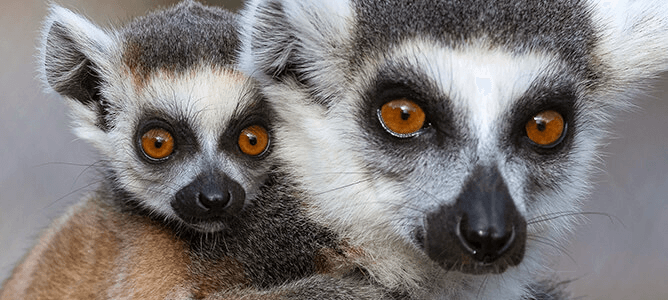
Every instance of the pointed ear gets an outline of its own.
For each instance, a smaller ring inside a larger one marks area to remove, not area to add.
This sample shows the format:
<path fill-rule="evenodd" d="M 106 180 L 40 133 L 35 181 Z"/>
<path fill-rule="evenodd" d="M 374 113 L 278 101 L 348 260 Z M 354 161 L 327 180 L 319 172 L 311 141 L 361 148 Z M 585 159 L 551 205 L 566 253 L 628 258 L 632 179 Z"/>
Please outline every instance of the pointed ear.
<path fill-rule="evenodd" d="M 289 80 L 293 79 L 307 87 L 317 81 L 319 87 L 316 98 L 327 99 L 328 92 L 336 88 L 336 83 L 342 82 L 344 73 L 341 68 L 345 63 L 346 47 L 350 46 L 353 8 L 347 0 L 322 1 L 318 0 L 253 0 L 248 2 L 242 13 L 242 45 L 240 61 L 240 68 L 263 82 Z"/>
<path fill-rule="evenodd" d="M 44 82 L 50 87 L 61 95 L 90 107 L 98 106 L 100 99 L 100 93 L 101 77 L 100 70 L 108 65 L 113 42 L 113 38 L 102 30 L 84 18 L 64 8 L 55 5 L 50 8 L 50 13 L 46 20 L 43 30 L 40 69 Z"/>
<path fill-rule="evenodd" d="M 613 73 L 614 79 L 622 88 L 626 85 L 632 85 L 639 80 L 655 77 L 659 73 L 668 70 L 668 1 L 664 0 L 591 0 L 593 5 L 594 22 L 599 28 L 601 42 L 597 46 L 597 52 L 605 62 L 614 69 Z"/>

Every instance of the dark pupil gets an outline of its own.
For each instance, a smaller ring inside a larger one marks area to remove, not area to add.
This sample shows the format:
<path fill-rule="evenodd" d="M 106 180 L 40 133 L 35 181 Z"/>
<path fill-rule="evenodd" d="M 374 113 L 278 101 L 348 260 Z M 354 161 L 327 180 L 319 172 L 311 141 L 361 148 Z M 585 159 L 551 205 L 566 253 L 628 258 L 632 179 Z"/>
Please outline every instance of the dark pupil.
<path fill-rule="evenodd" d="M 405 121 L 409 119 L 410 117 L 410 113 L 408 108 L 406 107 L 402 107 L 401 110 L 401 119 Z"/>
<path fill-rule="evenodd" d="M 545 122 L 542 120 L 537 120 L 537 130 L 541 131 L 541 132 L 545 130 L 546 128 L 546 122 Z"/>
<path fill-rule="evenodd" d="M 161 148 L 164 142 L 164 139 L 161 137 L 157 137 L 155 138 L 154 147 L 157 148 Z"/>
<path fill-rule="evenodd" d="M 248 137 L 250 145 L 254 146 L 256 145 L 258 141 L 257 142 L 257 137 L 254 135 L 249 134 Z"/>

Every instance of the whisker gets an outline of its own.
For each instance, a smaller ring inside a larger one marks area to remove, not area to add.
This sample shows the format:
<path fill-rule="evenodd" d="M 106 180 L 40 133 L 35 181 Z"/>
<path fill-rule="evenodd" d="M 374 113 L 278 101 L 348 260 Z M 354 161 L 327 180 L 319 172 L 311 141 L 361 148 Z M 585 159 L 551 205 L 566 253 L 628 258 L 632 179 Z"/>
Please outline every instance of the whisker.
<path fill-rule="evenodd" d="M 488 280 L 489 276 L 486 274 L 483 279 L 478 289 L 476 297 L 478 299 L 480 299 L 480 295 L 486 284 Z"/>
<path fill-rule="evenodd" d="M 82 187 L 73 190 L 53 201 L 46 206 L 41 208 L 44 210 L 49 208 L 60 201 L 89 187 L 97 184 L 103 181 L 104 180 L 97 180 L 99 181 L 94 181 Z"/>
<path fill-rule="evenodd" d="M 370 171 L 350 171 L 342 172 L 336 171 L 333 171 L 329 172 L 321 172 L 311 173 L 309 174 L 316 175 L 340 175 L 338 174 L 345 175 L 370 175 L 374 174 Z"/>
<path fill-rule="evenodd" d="M 83 174 L 89 170 L 94 167 L 97 167 L 98 165 L 103 163 L 102 159 L 97 161 L 87 166 L 78 174 L 71 186 L 70 189 L 73 189 L 76 184 Z"/>
<path fill-rule="evenodd" d="M 615 220 L 620 223 L 623 227 L 627 228 L 622 221 L 618 217 L 602 212 L 590 212 L 566 211 L 564 212 L 559 212 L 538 216 L 527 221 L 527 225 L 535 224 L 536 223 L 545 222 L 564 217 L 582 215 L 597 215 L 604 216 L 608 217 L 613 225 Z"/>
<path fill-rule="evenodd" d="M 48 162 L 44 163 L 32 166 L 33 168 L 46 167 L 44 166 L 57 165 L 71 166 L 80 167 L 88 167 L 92 165 L 90 164 L 81 163 L 61 162 Z"/>
<path fill-rule="evenodd" d="M 370 181 L 372 179 L 364 179 L 362 180 L 361 180 L 348 184 L 335 188 L 321 192 L 315 193 L 316 196 L 321 195 L 332 192 L 336 191 L 350 187 L 355 186 L 355 185 Z"/>
<path fill-rule="evenodd" d="M 550 246 L 558 250 L 563 254 L 564 254 L 569 257 L 571 261 L 575 264 L 577 264 L 577 262 L 572 255 L 571 255 L 566 247 L 559 245 L 554 241 L 550 239 L 543 237 L 532 235 L 528 235 L 526 240 L 531 240 L 544 245 Z"/>

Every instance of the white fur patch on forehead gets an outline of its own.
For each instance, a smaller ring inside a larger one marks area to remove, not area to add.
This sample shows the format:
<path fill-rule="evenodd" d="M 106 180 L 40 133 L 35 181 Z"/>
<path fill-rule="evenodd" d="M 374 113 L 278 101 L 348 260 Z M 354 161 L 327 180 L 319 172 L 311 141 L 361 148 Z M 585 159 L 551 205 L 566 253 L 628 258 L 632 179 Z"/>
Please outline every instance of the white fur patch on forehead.
<path fill-rule="evenodd" d="M 518 100 L 532 85 L 537 79 L 562 69 L 556 57 L 542 53 L 513 54 L 502 49 L 490 47 L 482 43 L 472 43 L 455 49 L 447 48 L 433 42 L 422 40 L 410 40 L 396 47 L 385 56 L 387 60 L 402 61 L 425 74 L 441 90 L 437 92 L 447 97 L 444 101 L 451 101 L 451 106 L 460 113 L 467 116 L 470 121 L 469 125 L 481 139 L 491 138 L 495 131 L 496 123 L 509 109 L 514 101 Z"/>
<path fill-rule="evenodd" d="M 167 71 L 159 71 L 151 75 L 141 87 L 133 86 L 134 80 L 128 77 L 126 83 L 133 87 L 131 99 L 127 99 L 129 95 L 125 97 L 128 106 L 133 106 L 137 108 L 128 111 L 156 111 L 169 116 L 186 118 L 198 134 L 202 134 L 199 140 L 216 142 L 216 137 L 232 117 L 237 113 L 243 110 L 250 101 L 245 101 L 249 96 L 249 79 L 240 72 L 228 68 L 206 65 L 200 65 L 185 72 L 174 73 Z"/>

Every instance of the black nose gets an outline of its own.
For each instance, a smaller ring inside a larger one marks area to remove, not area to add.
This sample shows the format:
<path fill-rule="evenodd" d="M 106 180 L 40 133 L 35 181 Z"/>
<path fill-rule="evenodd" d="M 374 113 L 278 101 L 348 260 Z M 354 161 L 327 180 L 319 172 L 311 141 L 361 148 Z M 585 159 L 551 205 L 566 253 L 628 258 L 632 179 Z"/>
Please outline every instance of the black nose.
<path fill-rule="evenodd" d="M 187 222 L 198 222 L 211 220 L 215 220 L 231 216 L 242 210 L 245 199 L 245 192 L 239 183 L 224 174 L 218 174 L 214 172 L 207 172 L 200 175 L 188 185 L 177 192 L 171 204 L 173 209 L 179 217 Z"/>
<path fill-rule="evenodd" d="M 190 195 L 186 192 L 177 195 L 177 197 L 193 197 L 193 199 L 199 207 L 205 211 L 220 212 L 224 211 L 225 209 L 235 197 L 230 190 L 226 188 L 226 185 L 211 184 L 204 186 L 198 191 L 194 189 L 194 194 Z"/>
<path fill-rule="evenodd" d="M 496 260 L 508 250 L 515 240 L 515 223 L 522 223 L 522 219 L 516 209 L 502 176 L 496 168 L 478 168 L 471 177 L 476 179 L 468 182 L 459 196 L 456 205 L 461 213 L 455 232 L 463 248 L 477 261 L 485 263 L 490 263 Z"/>
<path fill-rule="evenodd" d="M 496 167 L 488 167 L 478 166 L 472 173 L 464 185 L 454 204 L 444 205 L 426 215 L 424 236 L 422 242 L 427 255 L 433 260 L 447 267 L 456 267 L 464 272 L 479 274 L 487 272 L 502 272 L 510 266 L 514 266 L 520 263 L 523 257 L 526 238 L 526 222 L 516 207 L 500 172 Z"/>
<path fill-rule="evenodd" d="M 459 238 L 459 241 L 464 248 L 475 260 L 486 263 L 493 262 L 503 255 L 511 246 L 515 238 L 515 234 L 514 227 L 510 226 L 506 226 L 500 227 L 495 224 L 487 225 L 478 223 L 475 226 L 469 223 L 468 217 L 464 216 L 457 225 L 456 234 Z"/>

